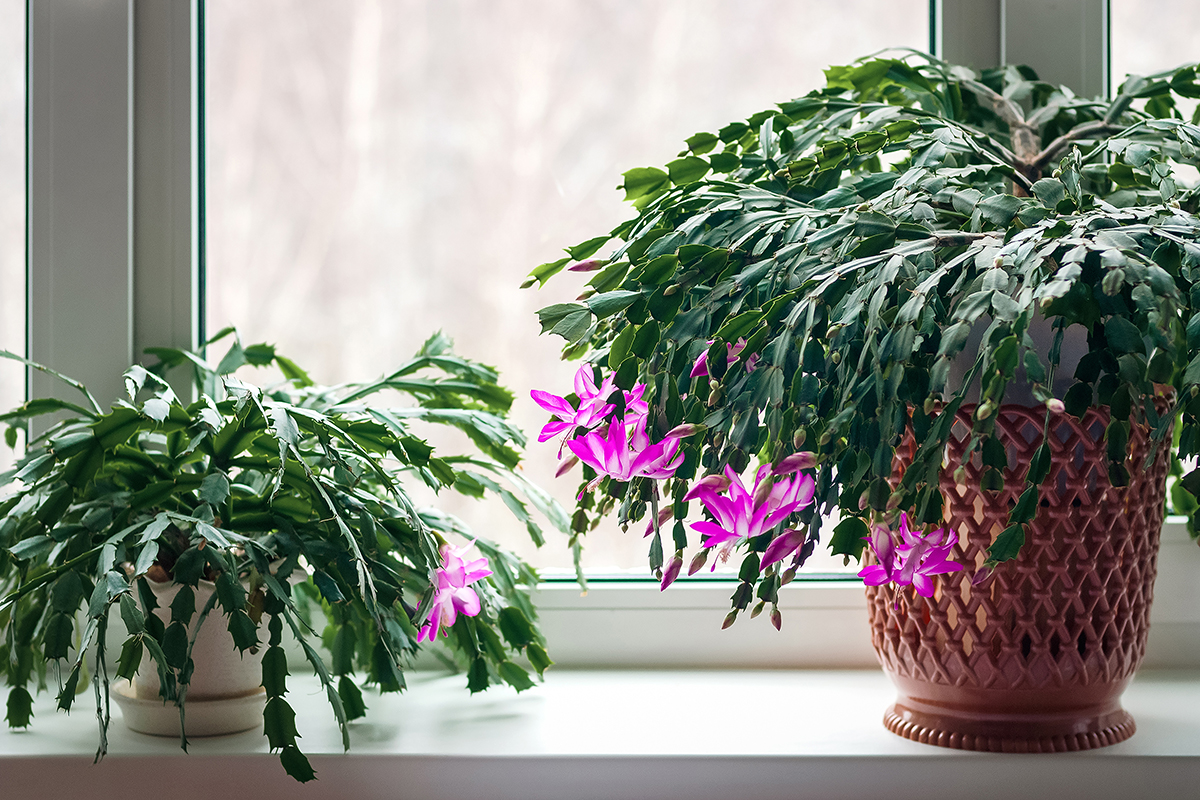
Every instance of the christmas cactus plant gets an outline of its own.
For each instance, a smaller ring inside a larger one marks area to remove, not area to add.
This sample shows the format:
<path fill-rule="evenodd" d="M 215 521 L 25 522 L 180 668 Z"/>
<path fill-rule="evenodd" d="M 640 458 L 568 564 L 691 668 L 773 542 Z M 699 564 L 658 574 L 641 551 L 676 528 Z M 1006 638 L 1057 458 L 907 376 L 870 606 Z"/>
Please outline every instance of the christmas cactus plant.
<path fill-rule="evenodd" d="M 1156 447 L 1172 447 L 1185 459 L 1200 453 L 1200 196 L 1195 184 L 1200 128 L 1180 111 L 1200 95 L 1195 66 L 1126 80 L 1112 101 L 1078 97 L 1019 66 L 974 73 L 917 52 L 828 69 L 826 87 L 712 132 L 697 133 L 667 166 L 626 171 L 622 187 L 637 216 L 532 271 L 527 287 L 560 273 L 592 273 L 577 300 L 540 310 L 542 330 L 565 339 L 564 358 L 583 360 L 573 396 L 534 395 L 554 417 L 543 436 L 563 436 L 563 470 L 582 460 L 582 484 L 571 530 L 577 539 L 612 511 L 623 526 L 647 519 L 650 567 L 666 587 L 681 571 L 740 552 L 739 582 L 726 625 L 752 604 L 778 624 L 777 593 L 821 542 L 848 560 L 870 543 L 878 561 L 861 573 L 869 583 L 893 582 L 928 596 L 939 573 L 968 568 L 978 580 L 1019 553 L 1050 465 L 1046 443 L 1033 457 L 1007 523 L 979 564 L 962 565 L 947 559 L 957 534 L 942 529 L 944 498 L 938 481 L 955 414 L 970 410 L 966 459 L 982 459 L 984 489 L 1002 489 L 1009 454 L 992 432 L 998 408 L 1019 394 L 1044 412 L 1046 432 L 1056 417 L 1106 405 L 1112 414 L 1104 434 L 1112 483 L 1126 483 L 1131 425 L 1146 426 Z M 1191 471 L 1172 490 L 1176 509 L 1195 515 L 1200 471 Z M 1063 358 L 1064 337 L 1082 343 L 1073 365 Z M 898 478 L 897 451 L 906 441 L 912 457 Z"/>
<path fill-rule="evenodd" d="M 528 592 L 538 578 L 530 567 L 436 508 L 418 508 L 409 493 L 413 482 L 474 497 L 497 493 L 540 544 L 542 533 L 529 504 L 565 531 L 568 521 L 560 506 L 516 471 L 524 436 L 504 417 L 512 399 L 491 368 L 455 356 L 440 333 L 429 339 L 413 358 L 380 380 L 321 387 L 269 345 L 243 346 L 229 329 L 210 342 L 232 336 L 234 343 L 216 368 L 191 352 L 157 348 L 158 370 L 131 367 L 125 375 L 128 397 L 104 411 L 81 384 L 62 378 L 78 391 L 78 401 L 35 399 L 2 416 L 14 445 L 16 427 L 41 414 L 57 415 L 0 482 L 9 492 L 0 502 L 0 659 L 8 688 L 7 721 L 14 728 L 31 724 L 31 688 L 55 692 L 59 709 L 68 710 L 91 682 L 101 724 L 98 758 L 105 754 L 110 680 L 133 678 L 146 653 L 159 679 L 163 701 L 177 704 L 183 731 L 195 638 L 201 624 L 226 627 L 239 651 L 262 648 L 265 733 L 288 773 L 302 781 L 315 775 L 298 746 L 293 712 L 286 699 L 288 666 L 280 640 L 288 628 L 324 687 L 348 748 L 347 722 L 365 714 L 360 680 L 385 692 L 404 689 L 404 671 L 423 642 L 438 643 L 464 671 L 472 693 L 501 682 L 522 690 L 533 684 L 524 660 L 539 674 L 550 664 Z M 436 453 L 419 434 L 430 425 L 453 426 L 475 445 L 471 452 L 449 455 Z M 194 402 L 183 401 L 159 375 L 179 365 L 192 368 L 200 393 Z M 157 605 L 147 580 L 179 583 L 168 624 L 147 611 Z M 286 379 L 261 389 L 232 374 L 243 365 L 276 366 Z M 216 583 L 210 602 L 198 608 L 196 586 L 202 579 Z M 110 639 L 118 617 L 127 632 L 122 642 Z M 332 656 L 328 662 L 315 645 L 323 641 Z"/>

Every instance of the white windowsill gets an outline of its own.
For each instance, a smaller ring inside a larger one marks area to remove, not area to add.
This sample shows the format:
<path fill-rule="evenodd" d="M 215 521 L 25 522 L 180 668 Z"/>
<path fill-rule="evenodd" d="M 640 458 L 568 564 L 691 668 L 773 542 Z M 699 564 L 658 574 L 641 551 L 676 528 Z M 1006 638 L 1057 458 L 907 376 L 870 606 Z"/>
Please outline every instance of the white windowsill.
<path fill-rule="evenodd" d="M 89 692 L 71 716 L 53 712 L 49 696 L 39 696 L 32 730 L 0 733 L 0 794 L 7 800 L 75 795 L 98 799 L 156 795 L 179 800 L 220 797 L 391 798 L 572 798 L 840 798 L 993 797 L 1115 798 L 1189 796 L 1200 781 L 1200 672 L 1144 672 L 1126 693 L 1124 705 L 1137 719 L 1140 731 L 1125 743 L 1081 754 L 1017 756 L 952 751 L 913 743 L 886 732 L 880 719 L 894 695 L 880 671 L 561 671 L 549 673 L 546 683 L 520 696 L 505 688 L 469 697 L 462 676 L 417 675 L 405 695 L 368 696 L 368 718 L 352 724 L 352 751 L 343 756 L 334 724 L 314 678 L 290 678 L 302 743 L 318 772 L 319 781 L 298 788 L 283 773 L 260 731 L 191 742 L 190 756 L 179 752 L 177 741 L 128 732 L 115 709 L 108 758 L 93 767 L 96 729 Z"/>

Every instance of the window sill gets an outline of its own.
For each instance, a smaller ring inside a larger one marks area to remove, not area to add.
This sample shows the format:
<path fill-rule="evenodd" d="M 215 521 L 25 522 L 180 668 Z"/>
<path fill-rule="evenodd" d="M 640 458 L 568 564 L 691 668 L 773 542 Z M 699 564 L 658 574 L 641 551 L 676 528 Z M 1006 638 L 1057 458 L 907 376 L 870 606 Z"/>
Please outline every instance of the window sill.
<path fill-rule="evenodd" d="M 1082 754 L 1002 755 L 945 750 L 910 742 L 885 731 L 881 716 L 894 694 L 880 671 L 559 671 L 550 673 L 544 684 L 518 696 L 506 688 L 468 697 L 461 676 L 418 674 L 405 695 L 368 696 L 368 718 L 352 724 L 352 751 L 345 755 L 315 678 L 292 677 L 298 726 L 320 780 L 299 791 L 281 770 L 260 731 L 191 742 L 190 755 L 181 753 L 175 740 L 129 733 L 115 710 L 108 758 L 93 767 L 96 730 L 86 694 L 74 715 L 54 714 L 49 696 L 39 696 L 32 730 L 0 733 L 0 781 L 5 799 L 53 797 L 74 789 L 99 800 L 129 796 L 132 788 L 165 790 L 175 800 L 229 795 L 250 797 L 462 798 L 717 798 L 786 796 L 792 798 L 920 797 L 934 790 L 947 796 L 1022 796 L 1066 798 L 1189 796 L 1200 777 L 1200 672 L 1144 671 L 1128 690 L 1123 703 L 1138 721 L 1139 733 L 1124 743 Z"/>

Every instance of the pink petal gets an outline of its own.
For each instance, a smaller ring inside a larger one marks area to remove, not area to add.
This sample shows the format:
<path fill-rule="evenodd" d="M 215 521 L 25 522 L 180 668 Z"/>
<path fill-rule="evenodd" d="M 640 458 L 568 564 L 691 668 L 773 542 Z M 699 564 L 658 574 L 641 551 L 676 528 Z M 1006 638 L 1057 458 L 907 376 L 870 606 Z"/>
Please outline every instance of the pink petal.
<path fill-rule="evenodd" d="M 531 391 L 531 396 L 535 403 L 545 410 L 559 417 L 566 419 L 574 418 L 575 409 L 565 398 L 537 389 Z"/>
<path fill-rule="evenodd" d="M 550 421 L 542 428 L 538 438 L 538 442 L 544 442 L 554 438 L 559 434 L 574 427 L 573 423 L 557 421 Z"/>
<path fill-rule="evenodd" d="M 858 574 L 866 585 L 874 586 L 881 585 L 890 581 L 890 576 L 886 570 L 881 566 L 877 565 L 870 565 L 863 568 Z"/>
<path fill-rule="evenodd" d="M 474 590 L 470 588 L 461 588 L 454 593 L 452 605 L 455 610 L 462 613 L 465 616 L 472 617 L 478 615 L 481 609 L 481 605 L 478 596 Z"/>
<path fill-rule="evenodd" d="M 690 523 L 690 527 L 700 533 L 709 537 L 703 543 L 703 547 L 712 547 L 738 538 L 737 534 L 722 527 L 713 521 L 703 520 L 694 523 Z"/>

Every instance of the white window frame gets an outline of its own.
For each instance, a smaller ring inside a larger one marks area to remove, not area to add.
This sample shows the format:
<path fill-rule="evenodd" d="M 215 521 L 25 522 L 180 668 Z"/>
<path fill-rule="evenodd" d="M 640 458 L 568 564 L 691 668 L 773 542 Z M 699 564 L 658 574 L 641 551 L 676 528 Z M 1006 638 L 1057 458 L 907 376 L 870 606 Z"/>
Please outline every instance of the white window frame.
<path fill-rule="evenodd" d="M 121 372 L 150 344 L 195 349 L 203 339 L 203 61 L 203 0 L 28 0 L 27 351 L 33 359 L 85 381 L 104 403 L 121 395 Z M 543 625 L 561 665 L 618 667 L 874 667 L 861 584 L 850 580 L 796 581 L 780 593 L 785 629 L 777 634 L 766 619 L 741 619 L 730 630 L 719 630 L 735 583 L 721 580 L 683 581 L 664 594 L 653 581 L 593 582 L 586 597 L 573 582 L 549 582 L 537 592 Z M 935 0 L 931 4 L 932 49 L 950 60 L 978 67 L 1011 62 L 1031 63 L 1045 78 L 1090 94 L 1108 94 L 1108 0 Z M 1188 541 L 1180 521 L 1166 525 L 1155 616 L 1149 663 L 1180 666 L 1200 663 L 1200 551 Z M 31 373 L 26 382 L 31 397 L 59 391 L 43 375 Z M 1080 36 L 1063 36 L 1066 28 L 1078 29 Z"/>

